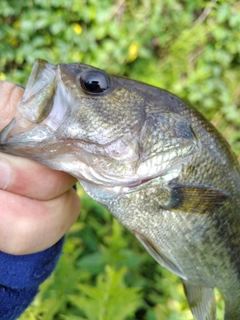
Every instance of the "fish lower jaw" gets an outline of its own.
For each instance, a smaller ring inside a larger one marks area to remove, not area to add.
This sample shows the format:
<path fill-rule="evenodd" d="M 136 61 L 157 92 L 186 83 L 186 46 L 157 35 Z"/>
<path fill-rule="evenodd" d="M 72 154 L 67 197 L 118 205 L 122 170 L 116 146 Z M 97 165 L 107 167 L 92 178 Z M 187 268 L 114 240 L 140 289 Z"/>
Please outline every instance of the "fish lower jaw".
<path fill-rule="evenodd" d="M 174 170 L 170 170 L 166 173 L 164 175 L 160 174 L 156 176 L 151 177 L 140 180 L 133 180 L 127 183 L 121 183 L 121 184 L 116 181 L 112 181 L 112 184 L 102 183 L 97 183 L 93 181 L 87 180 L 82 180 L 80 177 L 79 181 L 88 195 L 97 201 L 104 203 L 110 199 L 118 197 L 122 195 L 131 193 L 136 192 L 153 184 L 166 183 L 176 178 L 179 174 L 179 170 L 175 169 Z"/>

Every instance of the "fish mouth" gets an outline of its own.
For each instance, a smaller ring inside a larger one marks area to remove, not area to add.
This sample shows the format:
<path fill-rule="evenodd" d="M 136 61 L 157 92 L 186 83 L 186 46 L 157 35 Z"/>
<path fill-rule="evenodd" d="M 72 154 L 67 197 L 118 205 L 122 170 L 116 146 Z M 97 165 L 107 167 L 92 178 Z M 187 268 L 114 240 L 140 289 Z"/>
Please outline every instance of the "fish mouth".
<path fill-rule="evenodd" d="M 13 119 L 0 133 L 0 140 L 1 150 L 3 149 L 3 145 L 5 146 L 9 145 L 9 147 L 15 143 L 21 143 L 20 137 L 28 140 L 33 139 L 34 134 L 30 134 L 30 138 L 26 136 L 30 133 L 38 131 L 36 128 L 40 125 L 42 132 L 38 137 L 40 142 L 46 139 L 47 135 L 50 135 L 58 128 L 65 118 L 67 110 L 67 103 L 63 103 L 62 101 L 68 101 L 68 95 L 63 85 L 57 85 L 57 83 L 61 83 L 61 77 L 58 65 L 53 65 L 42 59 L 36 59 L 34 63 L 23 95 L 17 107 L 17 110 Z"/>

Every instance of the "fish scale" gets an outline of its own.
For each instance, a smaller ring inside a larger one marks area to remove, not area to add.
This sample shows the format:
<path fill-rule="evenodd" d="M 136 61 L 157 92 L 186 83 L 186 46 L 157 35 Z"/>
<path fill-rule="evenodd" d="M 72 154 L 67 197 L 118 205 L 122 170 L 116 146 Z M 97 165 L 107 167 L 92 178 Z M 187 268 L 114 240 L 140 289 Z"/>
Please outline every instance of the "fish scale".
<path fill-rule="evenodd" d="M 0 134 L 0 151 L 34 159 L 52 168 L 65 171 L 77 178 L 85 190 L 92 198 L 106 206 L 115 218 L 125 227 L 132 232 L 157 262 L 179 276 L 182 280 L 186 296 L 195 320 L 214 320 L 216 316 L 216 307 L 214 293 L 214 287 L 219 289 L 225 301 L 225 320 L 240 320 L 240 172 L 239 165 L 227 142 L 201 114 L 167 91 L 132 80 L 110 75 L 99 69 L 79 63 L 54 65 L 39 59 L 34 64 L 27 86 L 14 119 Z"/>

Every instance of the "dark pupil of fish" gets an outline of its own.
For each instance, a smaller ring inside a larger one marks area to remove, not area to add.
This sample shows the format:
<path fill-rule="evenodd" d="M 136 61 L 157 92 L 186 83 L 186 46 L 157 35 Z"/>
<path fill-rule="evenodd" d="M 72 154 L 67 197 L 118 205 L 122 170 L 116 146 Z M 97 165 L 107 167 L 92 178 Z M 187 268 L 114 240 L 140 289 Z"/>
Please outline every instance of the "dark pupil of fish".
<path fill-rule="evenodd" d="M 80 77 L 80 83 L 83 90 L 88 93 L 95 94 L 104 92 L 109 86 L 109 82 L 107 77 L 104 73 L 97 71 L 89 71 L 85 73 Z"/>

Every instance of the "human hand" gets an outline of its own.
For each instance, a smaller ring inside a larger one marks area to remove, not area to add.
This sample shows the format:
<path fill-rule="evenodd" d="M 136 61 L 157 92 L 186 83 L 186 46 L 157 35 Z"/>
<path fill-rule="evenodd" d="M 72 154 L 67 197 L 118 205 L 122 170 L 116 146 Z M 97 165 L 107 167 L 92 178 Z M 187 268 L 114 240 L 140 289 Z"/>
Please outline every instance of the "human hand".
<path fill-rule="evenodd" d="M 75 190 L 71 187 L 76 183 L 76 179 L 63 172 L 53 170 L 42 165 L 32 160 L 0 153 L 0 250 L 12 254 L 26 254 L 41 251 L 53 245 L 62 237 L 77 218 L 80 210 L 80 202 Z M 11 121 L 14 116 L 17 105 L 24 91 L 23 89 L 11 83 L 4 81 L 0 81 L 0 131 Z"/>

